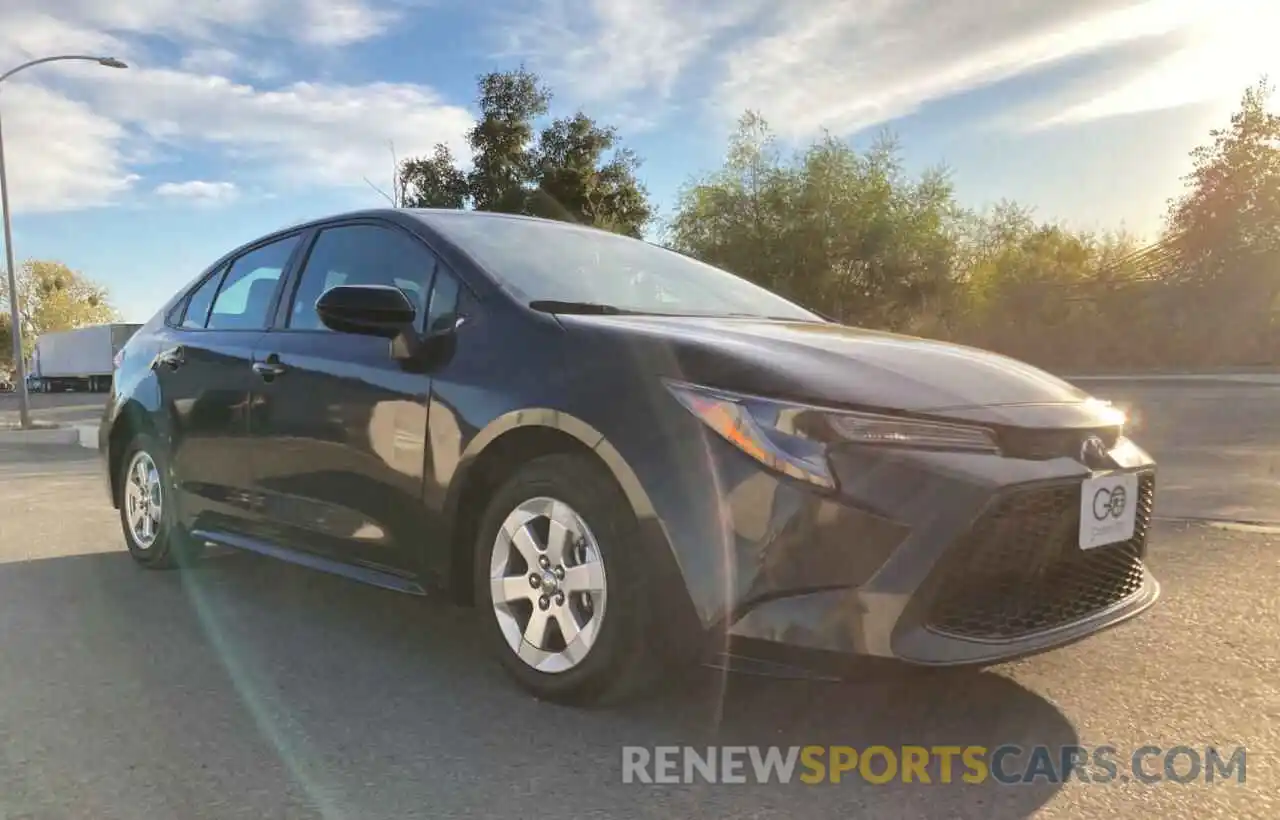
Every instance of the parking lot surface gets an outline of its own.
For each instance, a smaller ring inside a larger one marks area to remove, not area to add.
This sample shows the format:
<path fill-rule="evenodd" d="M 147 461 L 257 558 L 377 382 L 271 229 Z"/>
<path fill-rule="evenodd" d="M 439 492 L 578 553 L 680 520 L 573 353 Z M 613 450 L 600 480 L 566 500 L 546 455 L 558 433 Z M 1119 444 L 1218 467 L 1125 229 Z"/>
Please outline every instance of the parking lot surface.
<path fill-rule="evenodd" d="M 648 700 L 615 710 L 575 710 L 533 701 L 514 688 L 484 654 L 473 613 L 242 554 L 217 554 L 190 573 L 149 572 L 136 568 L 125 553 L 94 453 L 76 447 L 0 447 L 0 818 L 406 818 L 495 817 L 741 818 L 1280 817 L 1280 782 L 1274 761 L 1280 746 L 1280 431 L 1280 388 L 1248 385 L 1143 385 L 1109 383 L 1096 391 L 1129 407 L 1139 440 L 1162 461 L 1151 565 L 1165 588 L 1161 604 L 1134 622 L 1055 652 L 978 673 L 889 675 L 843 684 L 772 680 L 702 671 Z M 706 745 L 1110 745 L 1126 753 L 1144 746 L 1248 747 L 1246 782 L 1185 783 L 871 784 L 855 779 L 821 785 L 644 785 L 622 783 L 621 746 Z M 39 411 L 96 418 L 96 396 L 81 404 L 53 403 Z"/>
<path fill-rule="evenodd" d="M 108 396 L 104 393 L 31 393 L 29 397 L 32 412 L 38 419 L 65 424 L 75 424 L 98 421 Z M 15 424 L 19 418 L 17 395 L 3 392 L 0 396 L 0 424 Z"/>

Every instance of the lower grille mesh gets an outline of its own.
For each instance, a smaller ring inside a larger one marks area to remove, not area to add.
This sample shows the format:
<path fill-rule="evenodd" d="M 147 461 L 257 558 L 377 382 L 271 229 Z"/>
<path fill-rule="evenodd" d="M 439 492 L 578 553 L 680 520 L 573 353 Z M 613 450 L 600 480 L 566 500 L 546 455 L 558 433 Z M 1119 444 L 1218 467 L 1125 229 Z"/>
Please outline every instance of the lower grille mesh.
<path fill-rule="evenodd" d="M 966 537 L 945 556 L 933 573 L 926 626 L 934 631 L 967 638 L 1009 640 L 1072 623 L 1128 598 L 1141 588 L 1147 534 L 1151 521 L 1154 492 L 1154 474 L 1140 475 L 1134 537 L 1128 541 L 1087 550 L 1078 547 L 1080 487 L 1076 485 L 1025 490 L 1007 496 L 981 518 Z"/>

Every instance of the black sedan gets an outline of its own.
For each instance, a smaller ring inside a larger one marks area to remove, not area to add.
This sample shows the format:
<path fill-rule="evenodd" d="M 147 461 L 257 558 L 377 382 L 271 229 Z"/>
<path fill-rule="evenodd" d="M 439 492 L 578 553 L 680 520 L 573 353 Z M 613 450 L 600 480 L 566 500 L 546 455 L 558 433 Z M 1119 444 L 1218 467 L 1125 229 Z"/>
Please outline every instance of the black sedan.
<path fill-rule="evenodd" d="M 841 326 L 726 272 L 647 243 L 588 228 L 515 216 L 456 211 L 380 210 L 331 217 L 277 232 L 227 254 L 168 302 L 129 342 L 120 357 L 99 437 L 129 551 L 144 567 L 165 568 L 193 562 L 208 544 L 245 549 L 411 594 L 436 588 L 480 609 L 498 659 L 521 684 L 543 697 L 587 703 L 632 694 L 666 668 L 742 646 L 832 657 L 869 656 L 925 665 L 985 664 L 1062 645 L 1128 619 L 1154 603 L 1159 588 L 1144 564 L 1156 465 L 1125 433 L 1123 413 L 1048 374 L 1007 358 L 967 347 Z"/>

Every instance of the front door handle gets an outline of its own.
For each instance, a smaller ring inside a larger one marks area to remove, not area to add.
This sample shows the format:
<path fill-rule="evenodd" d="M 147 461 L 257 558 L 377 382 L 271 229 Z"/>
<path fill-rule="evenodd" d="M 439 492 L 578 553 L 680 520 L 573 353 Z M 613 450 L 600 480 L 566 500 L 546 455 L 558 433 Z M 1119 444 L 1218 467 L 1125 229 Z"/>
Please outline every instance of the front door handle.
<path fill-rule="evenodd" d="M 276 377 L 283 375 L 288 369 L 284 364 L 280 363 L 276 354 L 271 354 L 266 361 L 258 362 L 252 363 L 252 370 L 266 381 L 270 381 Z"/>
<path fill-rule="evenodd" d="M 182 366 L 185 362 L 185 355 L 183 347 L 179 345 L 163 351 L 157 354 L 152 364 L 153 369 L 161 365 L 166 367 L 171 370 L 175 370 Z"/>

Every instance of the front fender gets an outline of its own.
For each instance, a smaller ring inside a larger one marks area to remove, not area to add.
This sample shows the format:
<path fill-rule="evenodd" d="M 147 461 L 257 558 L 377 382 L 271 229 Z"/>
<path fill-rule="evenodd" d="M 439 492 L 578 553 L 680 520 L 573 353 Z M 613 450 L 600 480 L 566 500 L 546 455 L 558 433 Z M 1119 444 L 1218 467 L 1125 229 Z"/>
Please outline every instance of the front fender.
<path fill-rule="evenodd" d="M 484 451 L 502 436 L 521 428 L 545 428 L 568 434 L 594 452 L 610 471 L 627 498 L 635 515 L 642 521 L 656 517 L 652 502 L 632 468 L 605 435 L 584 421 L 564 411 L 547 408 L 527 408 L 506 413 L 493 420 L 481 431 L 474 436 L 461 454 L 449 491 L 446 508 L 450 521 L 456 517 L 461 499 L 462 488 L 466 485 L 468 474 Z"/>
<path fill-rule="evenodd" d="M 446 497 L 445 510 L 454 532 L 463 514 L 464 496 L 486 454 L 523 431 L 548 430 L 570 437 L 597 456 L 617 483 L 637 520 L 640 546 L 647 554 L 648 580 L 654 596 L 651 606 L 655 612 L 661 612 L 658 627 L 664 647 L 675 656 L 688 656 L 703 650 L 704 621 L 700 618 L 676 545 L 645 486 L 632 463 L 605 433 L 578 417 L 562 410 L 537 407 L 508 412 L 494 419 L 472 438 L 461 455 Z M 462 545 L 468 556 L 470 544 Z"/>
<path fill-rule="evenodd" d="M 112 504 L 118 505 L 118 486 L 119 460 L 130 439 L 139 431 L 161 439 L 166 435 L 166 415 L 162 411 L 162 400 L 158 380 L 148 361 L 135 361 L 126 360 L 115 374 L 111 395 L 105 407 L 98 429 L 98 449 L 107 471 Z"/>

